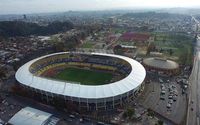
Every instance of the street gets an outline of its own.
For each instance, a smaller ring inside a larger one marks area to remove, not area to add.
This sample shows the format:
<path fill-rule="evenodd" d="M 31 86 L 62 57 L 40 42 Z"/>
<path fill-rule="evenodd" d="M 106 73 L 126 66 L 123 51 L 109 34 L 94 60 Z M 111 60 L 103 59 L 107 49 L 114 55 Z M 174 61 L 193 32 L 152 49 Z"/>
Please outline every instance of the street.
<path fill-rule="evenodd" d="M 190 77 L 190 81 L 189 98 L 188 103 L 187 120 L 187 125 L 199 125 L 200 121 L 199 115 L 200 111 L 200 94 L 199 96 L 200 90 L 200 72 L 200 40 L 198 35 L 197 37 L 197 42 L 194 49 L 195 49 L 194 62 L 192 73 Z M 195 22 L 198 27 L 199 27 L 200 22 L 193 17 L 192 18 Z"/>
<path fill-rule="evenodd" d="M 200 94 L 199 96 L 200 88 L 200 76 L 199 78 L 200 74 L 200 68 L 199 70 L 200 64 L 200 52 L 198 52 L 196 57 L 194 61 L 194 64 L 192 73 L 190 79 L 190 88 L 189 95 L 188 110 L 187 125 L 199 125 L 199 119 L 200 121 L 199 117 L 200 105 L 199 107 L 200 101 Z"/>

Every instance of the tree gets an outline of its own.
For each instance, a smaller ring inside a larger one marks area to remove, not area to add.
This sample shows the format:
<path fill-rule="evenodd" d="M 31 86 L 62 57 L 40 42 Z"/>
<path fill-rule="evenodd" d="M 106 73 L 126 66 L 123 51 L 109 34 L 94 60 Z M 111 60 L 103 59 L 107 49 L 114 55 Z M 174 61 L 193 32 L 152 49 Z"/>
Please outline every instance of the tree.
<path fill-rule="evenodd" d="M 60 52 L 64 50 L 65 47 L 63 42 L 57 42 L 54 44 L 56 51 L 56 52 Z"/>
<path fill-rule="evenodd" d="M 171 48 L 169 51 L 170 56 L 172 56 L 173 52 L 173 50 Z"/>
<path fill-rule="evenodd" d="M 59 32 L 62 32 L 67 31 L 73 28 L 73 24 L 72 23 L 68 21 L 62 22 L 54 22 L 50 23 L 46 26 L 42 26 L 35 23 L 30 23 L 19 21 L 3 21 L 1 22 L 0 23 L 0 36 L 9 37 L 21 36 L 38 35 L 48 35 L 55 34 Z"/>
<path fill-rule="evenodd" d="M 129 119 L 132 118 L 133 115 L 135 115 L 135 109 L 133 108 L 129 108 L 131 107 L 127 108 L 125 112 L 124 113 L 124 117 L 128 117 Z"/>
<path fill-rule="evenodd" d="M 166 41 L 166 37 L 163 38 L 163 43 L 167 42 Z"/>
<path fill-rule="evenodd" d="M 182 52 L 179 57 L 179 62 L 184 65 L 185 63 L 186 65 L 187 59 L 187 55 L 188 55 L 187 51 L 182 51 Z"/>
<path fill-rule="evenodd" d="M 154 41 L 157 41 L 157 35 L 154 36 Z"/>
<path fill-rule="evenodd" d="M 151 51 L 154 51 L 156 47 L 154 43 L 152 42 L 150 42 L 147 48 L 147 52 L 146 55 L 149 55 Z"/>
<path fill-rule="evenodd" d="M 114 53 L 120 55 L 124 54 L 123 53 L 123 47 L 122 49 L 121 45 L 116 45 L 113 49 Z"/>
<path fill-rule="evenodd" d="M 127 110 L 127 114 L 130 119 L 135 113 L 135 110 L 132 108 L 128 108 Z"/>
<path fill-rule="evenodd" d="M 58 97 L 54 97 L 56 98 L 53 98 L 53 100 L 55 108 L 57 108 L 59 110 L 63 110 L 65 106 L 65 104 L 62 98 Z"/>
<path fill-rule="evenodd" d="M 68 38 L 64 38 L 63 41 L 64 39 L 64 45 L 65 49 L 70 50 L 74 50 L 80 43 L 79 37 L 78 39 L 76 36 L 72 36 Z"/>
<path fill-rule="evenodd" d="M 163 125 L 164 122 L 162 120 L 158 120 L 158 125 Z"/>
<path fill-rule="evenodd" d="M 6 73 L 4 69 L 1 67 L 0 70 L 0 79 L 6 77 Z"/>
<path fill-rule="evenodd" d="M 148 108 L 147 110 L 148 114 L 146 115 L 154 117 L 154 112 L 150 109 Z"/>

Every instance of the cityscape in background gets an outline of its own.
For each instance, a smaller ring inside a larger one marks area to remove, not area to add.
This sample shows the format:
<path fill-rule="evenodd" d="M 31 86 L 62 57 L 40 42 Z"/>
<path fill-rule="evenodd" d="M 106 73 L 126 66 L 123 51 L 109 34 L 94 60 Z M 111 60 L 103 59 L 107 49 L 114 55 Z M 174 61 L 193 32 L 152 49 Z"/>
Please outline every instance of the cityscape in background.
<path fill-rule="evenodd" d="M 31 11 L 35 6 L 29 8 L 31 10 L 16 11 L 16 8 L 6 8 L 10 4 L 3 0 L 0 4 L 2 7 L 2 12 L 0 12 L 0 125 L 200 125 L 200 56 L 200 11 L 198 3 L 189 4 L 188 7 L 176 7 L 176 5 L 168 7 L 164 3 L 156 6 L 134 7 L 129 6 L 128 3 L 123 6 L 118 6 L 119 2 L 112 2 L 110 7 L 102 3 L 103 8 L 96 6 L 89 8 L 90 4 L 81 8 L 80 4 L 77 4 L 80 9 L 76 7 L 63 10 L 63 6 L 58 6 L 51 10 L 47 11 L 51 6 L 50 2 L 43 11 L 38 5 L 38 10 Z M 25 6 L 26 2 L 22 2 L 21 6 L 18 6 L 20 10 Z"/>

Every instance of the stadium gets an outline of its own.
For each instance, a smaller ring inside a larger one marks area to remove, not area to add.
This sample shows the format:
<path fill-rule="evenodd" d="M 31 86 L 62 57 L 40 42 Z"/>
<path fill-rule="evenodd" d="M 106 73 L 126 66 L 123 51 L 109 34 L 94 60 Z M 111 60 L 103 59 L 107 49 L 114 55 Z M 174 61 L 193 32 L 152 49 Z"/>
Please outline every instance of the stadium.
<path fill-rule="evenodd" d="M 146 70 L 148 71 L 152 71 L 154 70 L 160 73 L 161 74 L 171 75 L 175 75 L 179 73 L 179 65 L 175 62 L 174 61 L 162 58 L 154 57 L 150 57 L 152 58 L 145 58 L 142 63 Z"/>
<path fill-rule="evenodd" d="M 114 109 L 123 105 L 134 99 L 143 86 L 144 81 L 146 74 L 144 67 L 138 62 L 130 58 L 122 56 L 110 54 L 94 53 L 68 52 L 60 52 L 40 57 L 30 61 L 25 64 L 18 69 L 15 76 L 19 86 L 24 89 L 31 93 L 36 97 L 40 97 L 44 100 L 49 104 L 54 102 L 54 101 L 59 99 L 67 108 L 71 103 L 81 109 L 94 110 L 101 110 Z"/>

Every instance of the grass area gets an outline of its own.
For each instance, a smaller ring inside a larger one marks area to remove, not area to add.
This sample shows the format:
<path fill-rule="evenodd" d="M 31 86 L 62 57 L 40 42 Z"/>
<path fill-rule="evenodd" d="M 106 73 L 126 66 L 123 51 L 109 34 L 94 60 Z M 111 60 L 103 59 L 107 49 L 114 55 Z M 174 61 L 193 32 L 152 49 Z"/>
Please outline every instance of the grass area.
<path fill-rule="evenodd" d="M 84 48 L 92 48 L 94 44 L 89 42 L 86 42 L 82 44 L 81 47 Z"/>
<path fill-rule="evenodd" d="M 173 51 L 172 55 L 165 51 L 163 52 L 167 57 L 174 56 L 179 58 L 178 62 L 181 64 L 191 64 L 192 62 L 192 44 L 193 40 L 192 36 L 189 36 L 185 34 L 178 34 L 162 33 L 157 33 L 153 34 L 155 37 L 155 42 L 154 40 L 155 45 L 163 49 L 163 50 L 167 50 L 171 49 Z"/>
<path fill-rule="evenodd" d="M 127 31 L 121 28 L 113 28 L 112 27 L 111 32 L 116 34 L 119 33 L 123 33 Z"/>
<path fill-rule="evenodd" d="M 82 69 L 70 67 L 68 68 L 67 68 L 63 71 L 59 73 L 55 76 L 55 79 L 69 81 L 75 82 L 85 85 L 102 85 L 110 82 L 113 77 L 113 74 L 112 73 L 96 71 L 87 69 Z"/>

